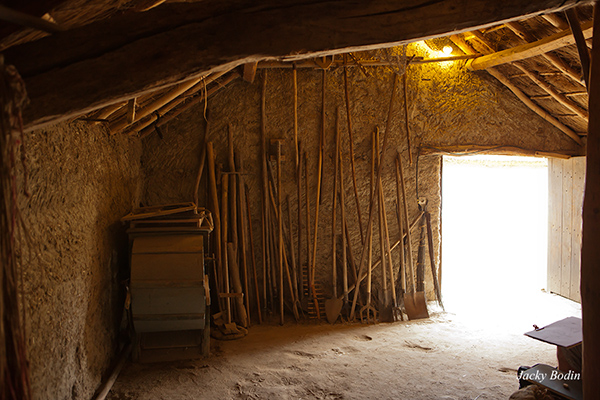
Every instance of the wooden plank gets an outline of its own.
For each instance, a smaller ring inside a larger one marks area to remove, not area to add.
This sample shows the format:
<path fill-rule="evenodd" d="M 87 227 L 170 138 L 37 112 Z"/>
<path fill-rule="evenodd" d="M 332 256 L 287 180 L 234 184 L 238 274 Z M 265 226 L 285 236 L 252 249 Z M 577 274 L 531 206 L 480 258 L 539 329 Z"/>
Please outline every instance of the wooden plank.
<path fill-rule="evenodd" d="M 526 59 L 532 57 L 542 55 L 549 52 L 575 43 L 575 40 L 569 28 L 558 33 L 537 41 L 501 51 L 480 57 L 467 62 L 467 67 L 471 70 L 481 70 L 504 64 Z M 592 20 L 581 25 L 582 33 L 586 40 L 592 37 Z"/>
<path fill-rule="evenodd" d="M 555 322 L 541 328 L 525 333 L 526 336 L 548 343 L 567 348 L 572 347 L 582 342 L 582 322 L 581 318 L 571 316 Z"/>
<path fill-rule="evenodd" d="M 571 160 L 573 167 L 573 179 L 572 216 L 573 220 L 572 227 L 571 245 L 572 249 L 571 258 L 571 283 L 569 297 L 572 301 L 581 302 L 580 291 L 581 246 L 582 230 L 582 214 L 585 179 L 585 157 L 576 157 Z"/>
<path fill-rule="evenodd" d="M 560 290 L 560 265 L 562 257 L 561 237 L 562 227 L 562 170 L 563 160 L 550 159 L 548 171 L 549 176 L 548 201 L 549 218 L 548 243 L 547 290 L 553 293 L 558 293 Z"/>
<path fill-rule="evenodd" d="M 560 294 L 569 298 L 571 282 L 571 263 L 572 241 L 572 199 L 573 195 L 572 162 L 567 161 L 563 164 L 562 205 L 562 223 L 561 258 L 560 281 Z"/>
<path fill-rule="evenodd" d="M 29 130 L 64 120 L 189 79 L 197 78 L 209 72 L 217 72 L 262 59 L 275 58 L 297 60 L 332 54 L 394 46 L 430 37 L 472 29 L 479 29 L 538 13 L 562 10 L 582 2 L 575 0 L 535 0 L 529 1 L 507 0 L 500 3 L 495 0 L 439 0 L 434 2 L 381 0 L 362 2 L 343 0 L 335 2 L 289 0 L 283 5 L 277 2 L 255 5 L 206 0 L 199 3 L 166 3 L 144 13 L 127 13 L 8 49 L 5 53 L 6 62 L 15 65 L 25 79 L 31 104 L 24 114 L 25 128 Z"/>
<path fill-rule="evenodd" d="M 139 219 L 149 218 L 168 215 L 186 212 L 187 211 L 192 211 L 197 209 L 197 206 L 193 203 L 185 203 L 164 205 L 151 207 L 144 207 L 136 209 L 122 218 L 121 217 L 121 221 L 127 221 Z"/>

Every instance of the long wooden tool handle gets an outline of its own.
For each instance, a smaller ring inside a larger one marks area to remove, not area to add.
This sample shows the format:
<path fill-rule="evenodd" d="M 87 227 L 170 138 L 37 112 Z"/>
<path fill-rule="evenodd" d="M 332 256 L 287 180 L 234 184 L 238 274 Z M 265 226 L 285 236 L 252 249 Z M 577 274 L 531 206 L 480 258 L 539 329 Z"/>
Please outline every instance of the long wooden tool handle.
<path fill-rule="evenodd" d="M 325 124 L 325 99 L 326 77 L 326 73 L 323 69 L 322 93 L 323 91 L 322 100 L 322 122 L 320 140 L 320 144 L 318 164 L 318 169 L 317 192 L 315 211 L 315 223 L 313 239 L 313 250 L 312 254 L 311 277 L 310 287 L 312 296 L 318 319 L 321 319 L 316 292 L 314 285 L 315 280 L 316 264 L 317 242 L 318 233 L 319 209 L 321 194 L 323 159 L 324 136 Z"/>
<path fill-rule="evenodd" d="M 347 67 L 344 65 L 344 81 L 345 99 L 349 140 L 351 167 L 355 200 L 357 211 L 357 217 L 359 224 L 361 242 L 364 246 L 364 236 L 359 198 L 357 186 L 355 167 L 352 123 L 350 107 L 350 98 Z M 344 55 L 344 64 L 346 64 L 347 55 Z"/>
<path fill-rule="evenodd" d="M 405 127 L 407 140 L 408 150 L 409 162 L 411 166 L 413 162 L 412 156 L 411 142 L 409 126 L 408 105 L 407 83 L 407 79 L 408 63 L 406 63 L 405 67 L 405 71 L 403 75 L 403 83 L 404 105 Z"/>
<path fill-rule="evenodd" d="M 334 172 L 333 187 L 332 220 L 332 281 L 333 297 L 337 297 L 337 251 L 336 246 L 337 242 L 335 237 L 336 231 L 336 217 L 337 195 L 337 186 L 339 162 L 339 149 L 340 143 L 339 120 L 339 107 L 336 114 L 335 150 L 334 157 Z"/>
<path fill-rule="evenodd" d="M 298 288 L 297 282 L 298 282 L 297 264 L 295 258 L 295 249 L 293 243 L 293 232 L 292 234 L 293 227 L 292 222 L 291 203 L 289 194 L 286 199 L 288 211 L 289 236 L 289 246 L 292 265 L 293 285 L 293 293 L 296 301 L 299 299 Z"/>
<path fill-rule="evenodd" d="M 373 242 L 373 230 L 371 229 L 368 233 L 367 239 L 369 248 L 368 260 L 367 269 L 367 305 L 371 304 L 372 273 L 372 264 Z M 370 187 L 371 195 L 378 199 L 375 180 L 375 171 L 378 155 L 377 147 L 376 143 L 378 136 L 378 129 L 373 133 L 372 138 L 372 153 L 371 174 Z M 384 261 L 382 257 L 382 265 Z M 373 210 L 375 207 L 373 205 Z"/>
<path fill-rule="evenodd" d="M 259 319 L 259 324 L 262 324 L 262 316 L 260 300 L 260 292 L 255 259 L 254 246 L 253 234 L 251 213 L 250 211 L 249 190 L 247 184 L 244 184 L 246 205 L 246 214 L 248 223 L 248 227 L 250 246 L 250 252 L 252 264 L 252 269 L 254 285 L 258 319 Z"/>
<path fill-rule="evenodd" d="M 281 160 L 281 142 L 277 141 L 277 183 L 278 187 L 277 198 L 278 220 L 278 247 L 279 277 L 279 295 L 280 317 L 280 323 L 284 325 L 284 290 L 283 267 L 283 226 L 282 203 Z"/>
<path fill-rule="evenodd" d="M 367 277 L 367 273 L 363 271 L 363 273 L 358 279 L 357 277 L 357 282 L 352 285 L 350 285 L 348 291 L 351 292 Z M 423 213 L 421 212 L 411 224 L 409 229 L 412 231 L 417 225 L 421 220 Z M 394 252 L 395 248 L 402 244 L 403 246 L 404 238 L 406 238 L 406 233 L 402 237 L 391 246 L 390 250 Z M 372 270 L 375 270 L 381 263 L 381 258 L 371 266 Z M 338 299 L 342 299 L 339 296 Z"/>
<path fill-rule="evenodd" d="M 383 224 L 385 243 L 385 250 L 387 254 L 387 264 L 388 268 L 389 280 L 391 286 L 392 294 L 392 298 L 394 307 L 398 306 L 397 305 L 397 301 L 395 285 L 395 278 L 393 268 L 393 262 L 391 253 L 391 249 L 389 237 L 389 231 L 387 218 L 387 214 L 385 204 L 385 198 L 381 181 L 379 188 L 380 192 L 379 194 L 381 199 L 380 202 L 382 209 L 383 220 Z"/>
<path fill-rule="evenodd" d="M 229 262 L 233 293 L 238 293 L 243 294 L 242 285 L 239 271 L 239 267 L 237 263 L 236 256 L 236 251 L 233 243 L 229 242 L 227 245 L 227 250 Z M 237 296 L 233 299 L 236 305 L 237 316 L 237 320 L 242 327 L 248 327 L 248 321 L 244 301 L 242 296 Z"/>
<path fill-rule="evenodd" d="M 387 302 L 388 289 L 387 274 L 387 266 L 388 262 L 385 256 L 385 239 L 383 219 L 384 219 L 384 214 L 383 216 L 384 209 L 382 201 L 382 179 L 380 174 L 379 179 L 376 183 L 375 190 L 377 190 L 378 203 L 379 219 L 379 232 L 380 250 L 382 265 L 382 272 L 381 277 L 384 296 L 383 303 Z M 379 154 L 379 131 L 377 130 L 374 138 L 377 157 Z M 379 168 L 383 168 L 382 164 Z M 378 162 L 381 160 L 377 160 Z"/>
<path fill-rule="evenodd" d="M 398 222 L 398 229 L 401 240 L 404 241 L 404 224 L 400 205 L 402 201 L 401 198 L 402 198 L 400 184 L 399 161 L 397 156 L 395 160 L 396 172 L 396 195 L 397 199 L 396 210 Z M 398 272 L 400 283 L 400 294 L 404 293 L 406 287 L 405 260 L 404 243 L 402 243 L 402 246 L 400 246 L 399 256 L 400 260 Z M 408 221 L 405 222 L 408 224 Z"/>
<path fill-rule="evenodd" d="M 221 257 L 221 233 L 220 210 L 218 199 L 215 168 L 215 156 L 212 142 L 207 142 L 206 147 L 208 169 L 209 187 L 210 198 L 209 207 L 212 213 L 214 224 L 214 234 L 215 240 L 213 240 L 214 246 L 214 251 L 217 264 L 215 278 L 216 285 L 219 291 L 223 292 L 222 262 Z M 220 307 L 223 306 L 223 301 L 220 302 Z"/>
<path fill-rule="evenodd" d="M 307 155 L 304 151 L 303 158 L 304 156 L 305 188 L 306 216 L 306 225 L 307 247 L 307 272 L 306 270 L 307 278 L 307 288 L 309 287 L 312 280 L 311 269 L 312 265 L 311 244 L 312 244 L 311 237 L 310 209 L 309 177 L 308 172 L 308 164 Z"/>
<path fill-rule="evenodd" d="M 413 272 L 414 274 L 412 255 L 412 243 L 410 230 L 407 230 L 407 262 L 408 264 L 406 272 L 409 278 L 407 284 L 407 293 L 408 291 L 408 284 L 410 284 L 410 292 L 414 292 L 414 285 Z M 404 220 L 407 221 L 409 220 L 407 199 L 403 168 L 402 161 L 402 157 L 399 151 L 398 154 L 398 162 L 400 177 L 401 186 L 404 206 Z"/>
<path fill-rule="evenodd" d="M 292 72 L 293 82 L 293 96 L 294 118 L 294 130 L 295 164 L 296 168 L 298 168 L 300 160 L 299 159 L 300 156 L 299 153 L 300 152 L 298 140 L 298 101 L 297 78 L 297 70 L 294 65 Z"/>
<path fill-rule="evenodd" d="M 301 197 L 302 183 L 302 163 L 298 161 L 297 170 L 296 168 L 297 176 L 297 244 L 297 271 L 301 271 L 298 274 L 296 286 L 299 291 L 299 299 L 302 299 L 304 296 L 304 292 L 302 282 L 302 246 L 302 201 Z M 302 145 L 300 141 L 298 144 L 298 151 L 302 151 Z M 309 244 L 307 241 L 307 247 Z"/>
<path fill-rule="evenodd" d="M 338 156 L 340 164 L 339 169 L 340 167 L 340 206 L 342 230 L 342 254 L 343 294 L 344 304 L 347 304 L 348 300 L 348 282 L 347 259 L 347 245 L 348 239 L 346 232 L 347 227 L 345 209 L 345 201 L 344 168 L 343 153 L 340 146 Z M 333 189 L 337 191 L 337 188 Z"/>
<path fill-rule="evenodd" d="M 238 194 L 237 208 L 239 228 L 238 231 L 240 235 L 239 240 L 239 253 L 240 265 L 243 275 L 243 281 L 245 297 L 244 300 L 249 327 L 251 325 L 250 304 L 250 286 L 247 261 L 247 231 L 246 227 L 247 221 L 245 217 L 245 201 L 244 182 L 243 174 L 239 174 L 237 181 L 238 186 L 237 190 Z M 236 163 L 240 172 L 243 172 L 243 162 L 238 152 L 236 153 L 235 158 Z"/>
<path fill-rule="evenodd" d="M 223 274 L 224 288 L 223 293 L 230 293 L 230 289 L 229 274 L 227 241 L 228 233 L 228 180 L 229 174 L 222 174 L 222 186 L 221 209 L 223 218 L 221 220 L 221 238 L 222 258 Z M 231 324 L 231 302 L 229 297 L 226 297 L 227 322 Z"/>
<path fill-rule="evenodd" d="M 443 310 L 445 310 L 442 300 L 441 291 L 438 278 L 438 274 L 435 261 L 434 249 L 433 242 L 433 236 L 431 224 L 431 216 L 429 212 L 425 212 L 425 218 L 427 229 L 427 235 L 429 252 L 430 264 L 434 284 L 434 288 L 437 299 L 439 303 Z"/>
<path fill-rule="evenodd" d="M 196 178 L 193 195 L 194 195 L 194 202 L 198 207 L 199 201 L 199 187 L 203 172 L 205 164 L 206 154 L 206 146 L 201 144 L 201 151 L 199 169 Z M 206 120 L 204 140 L 208 137 L 209 127 L 209 119 Z"/>
<path fill-rule="evenodd" d="M 270 266 L 270 258 L 269 243 L 270 239 L 269 228 L 269 211 L 267 166 L 266 127 L 266 99 L 267 77 L 267 70 L 263 71 L 263 82 L 261 94 L 261 125 L 260 134 L 261 156 L 261 166 L 262 208 L 261 212 L 262 222 L 262 252 L 263 274 L 263 304 L 265 308 L 267 307 L 268 293 L 267 287 L 268 273 Z"/>
<path fill-rule="evenodd" d="M 397 79 L 397 75 L 394 73 L 392 77 L 392 90 L 388 112 L 388 116 L 386 124 L 386 129 L 383 141 L 381 159 L 384 160 L 387 148 L 387 142 L 391 128 L 391 123 L 393 112 L 393 105 L 396 97 Z M 369 204 L 369 220 L 367 226 L 367 237 L 371 234 L 372 230 L 373 220 L 374 215 L 372 211 L 375 201 L 374 193 L 372 192 Z M 362 273 L 364 268 L 364 262 L 367 251 L 367 246 L 363 246 L 363 250 L 361 256 L 359 270 L 359 277 Z M 356 306 L 356 302 L 358 298 L 358 294 L 359 290 L 355 290 L 350 316 L 353 318 Z M 381 167 L 378 170 L 378 175 L 381 174 Z"/>

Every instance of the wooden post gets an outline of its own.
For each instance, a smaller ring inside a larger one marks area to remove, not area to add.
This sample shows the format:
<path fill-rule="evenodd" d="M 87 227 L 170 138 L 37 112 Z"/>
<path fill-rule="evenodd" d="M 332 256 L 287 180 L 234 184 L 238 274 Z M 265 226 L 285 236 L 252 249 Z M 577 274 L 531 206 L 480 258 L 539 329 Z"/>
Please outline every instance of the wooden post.
<path fill-rule="evenodd" d="M 589 111 L 590 115 L 588 129 L 586 176 L 585 193 L 583 209 L 583 226 L 581 268 L 581 291 L 583 326 L 583 374 L 582 378 L 584 399 L 589 400 L 600 399 L 600 392 L 597 386 L 600 381 L 600 340 L 600 275 L 600 225 L 600 78 L 600 35 L 594 35 L 593 41 L 589 93 Z M 600 7 L 596 4 L 594 8 L 594 29 L 600 29 Z"/>

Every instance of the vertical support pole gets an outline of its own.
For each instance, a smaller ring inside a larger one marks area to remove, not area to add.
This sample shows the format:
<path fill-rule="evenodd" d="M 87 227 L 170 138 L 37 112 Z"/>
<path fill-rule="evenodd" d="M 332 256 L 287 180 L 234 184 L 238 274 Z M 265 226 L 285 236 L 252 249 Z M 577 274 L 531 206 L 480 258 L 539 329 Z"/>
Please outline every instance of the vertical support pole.
<path fill-rule="evenodd" d="M 582 378 L 584 399 L 600 399 L 600 392 L 597 387 L 600 377 L 600 340 L 600 275 L 600 217 L 600 50 L 600 35 L 594 35 L 593 41 L 589 93 L 589 119 L 586 157 L 587 155 L 585 194 L 583 209 L 583 230 L 581 264 L 581 291 L 583 326 L 583 374 Z M 600 31 L 600 8 L 597 3 L 594 7 L 594 29 Z"/>

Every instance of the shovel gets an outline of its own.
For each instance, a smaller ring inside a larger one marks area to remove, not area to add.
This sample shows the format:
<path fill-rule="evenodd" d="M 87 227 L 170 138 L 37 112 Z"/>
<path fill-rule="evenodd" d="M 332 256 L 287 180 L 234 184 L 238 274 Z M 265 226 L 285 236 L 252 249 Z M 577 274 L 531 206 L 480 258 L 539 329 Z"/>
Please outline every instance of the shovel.
<path fill-rule="evenodd" d="M 429 318 L 424 292 L 419 292 L 415 293 L 413 261 L 412 260 L 412 242 L 410 229 L 407 229 L 407 255 L 406 253 L 407 263 L 406 274 L 408 275 L 407 286 L 407 293 L 404 294 L 403 298 L 407 315 L 410 321 L 412 319 Z M 398 162 L 404 207 L 404 213 L 405 221 L 409 221 L 408 214 L 408 209 L 405 183 L 402 162 L 402 157 L 400 153 L 398 153 Z"/>

